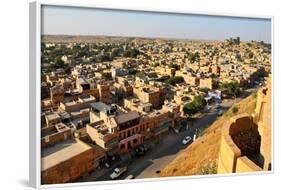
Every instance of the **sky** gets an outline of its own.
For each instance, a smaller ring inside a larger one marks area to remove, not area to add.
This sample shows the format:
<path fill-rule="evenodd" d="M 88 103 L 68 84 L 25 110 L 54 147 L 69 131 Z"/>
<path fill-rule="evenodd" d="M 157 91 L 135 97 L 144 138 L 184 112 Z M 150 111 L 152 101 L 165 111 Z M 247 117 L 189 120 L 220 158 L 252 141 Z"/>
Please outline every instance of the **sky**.
<path fill-rule="evenodd" d="M 93 35 L 116 36 L 134 37 L 167 38 L 193 39 L 212 40 L 222 40 L 239 36 L 242 41 L 252 41 L 250 40 L 270 42 L 271 40 L 271 19 L 231 17 L 214 16 L 187 14 L 173 14 L 135 11 L 117 10 L 69 7 L 51 6 L 45 6 L 42 7 L 42 35 Z"/>

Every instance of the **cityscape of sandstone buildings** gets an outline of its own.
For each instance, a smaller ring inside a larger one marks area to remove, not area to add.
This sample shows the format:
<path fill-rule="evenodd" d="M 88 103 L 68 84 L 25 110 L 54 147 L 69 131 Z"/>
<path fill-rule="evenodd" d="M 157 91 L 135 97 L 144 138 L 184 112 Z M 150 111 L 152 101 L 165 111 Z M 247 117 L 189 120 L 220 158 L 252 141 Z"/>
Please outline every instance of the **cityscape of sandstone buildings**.
<path fill-rule="evenodd" d="M 123 48 L 135 48 L 141 53 L 133 57 L 115 57 L 112 61 L 93 62 L 90 57 L 84 56 L 78 59 L 70 55 L 65 55 L 61 57 L 65 65 L 71 68 L 69 72 L 62 68 L 50 71 L 46 69 L 50 63 L 42 62 L 41 103 L 41 126 L 42 183 L 47 184 L 71 182 L 87 173 L 96 171 L 104 161 L 127 153 L 132 149 L 152 139 L 156 139 L 171 128 L 178 129 L 181 125 L 181 121 L 187 117 L 183 110 L 183 106 L 200 94 L 207 99 L 210 93 L 222 95 L 224 94 L 218 89 L 219 85 L 226 82 L 237 81 L 242 89 L 252 85 L 260 73 L 270 73 L 271 67 L 271 53 L 269 49 L 257 42 L 241 42 L 237 44 L 230 44 L 226 41 L 220 42 L 206 42 L 151 40 L 143 40 L 139 39 Z M 255 116 L 245 116 L 247 121 L 258 127 L 259 131 L 266 140 L 261 140 L 261 149 L 264 156 L 264 168 L 268 169 L 271 158 L 267 156 L 270 151 L 267 144 L 270 140 L 269 132 L 267 131 L 268 121 L 263 121 L 261 111 L 267 108 L 259 104 Z M 218 166 L 218 173 L 239 172 L 235 168 L 238 163 L 244 160 L 244 155 L 237 147 L 237 152 L 233 153 L 233 161 L 226 166 L 224 160 Z M 46 42 L 42 51 L 42 55 L 53 49 L 62 49 L 66 47 L 70 49 L 76 46 L 84 47 L 85 43 L 70 43 L 66 44 Z M 160 79 L 180 77 L 184 80 L 177 84 L 171 85 L 160 80 Z M 186 57 L 188 51 L 200 55 L 193 60 Z M 229 150 L 222 151 L 223 157 L 228 157 Z M 91 51 L 95 51 L 94 47 Z"/>

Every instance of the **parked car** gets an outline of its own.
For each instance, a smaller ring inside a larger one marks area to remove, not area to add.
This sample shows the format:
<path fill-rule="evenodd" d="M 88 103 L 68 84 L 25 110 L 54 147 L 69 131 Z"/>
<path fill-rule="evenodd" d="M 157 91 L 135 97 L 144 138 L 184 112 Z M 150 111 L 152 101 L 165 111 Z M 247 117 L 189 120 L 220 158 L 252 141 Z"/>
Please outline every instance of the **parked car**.
<path fill-rule="evenodd" d="M 106 168 L 110 168 L 111 166 L 112 165 L 108 162 L 105 162 L 104 165 Z"/>
<path fill-rule="evenodd" d="M 149 150 L 150 148 L 150 146 L 148 145 L 142 144 L 139 146 L 143 148 L 145 152 Z"/>
<path fill-rule="evenodd" d="M 124 179 L 134 179 L 135 177 L 131 174 L 129 175 Z"/>
<path fill-rule="evenodd" d="M 222 106 L 218 103 L 215 104 L 215 109 L 220 109 L 221 107 Z"/>
<path fill-rule="evenodd" d="M 145 150 L 144 147 L 140 146 L 136 148 L 135 147 L 135 151 L 134 149 L 136 157 L 140 157 L 144 155 L 145 154 Z"/>
<path fill-rule="evenodd" d="M 190 136 L 185 137 L 182 141 L 182 144 L 185 145 L 189 143 L 192 139 Z"/>
<path fill-rule="evenodd" d="M 224 112 L 223 110 L 219 110 L 218 114 L 216 115 L 221 116 L 222 116 Z"/>
<path fill-rule="evenodd" d="M 127 167 L 125 166 L 126 167 L 117 168 L 116 167 L 111 175 L 110 173 L 110 178 L 112 179 L 116 179 L 121 176 L 121 175 L 127 171 Z"/>

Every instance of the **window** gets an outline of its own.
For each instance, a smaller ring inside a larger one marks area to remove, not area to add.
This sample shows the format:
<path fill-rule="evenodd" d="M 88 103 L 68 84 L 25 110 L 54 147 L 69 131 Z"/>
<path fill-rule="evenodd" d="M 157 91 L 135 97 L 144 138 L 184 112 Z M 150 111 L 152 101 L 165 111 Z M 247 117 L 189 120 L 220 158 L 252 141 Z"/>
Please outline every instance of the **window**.
<path fill-rule="evenodd" d="M 134 144 L 138 142 L 138 139 L 134 139 L 133 142 Z"/>

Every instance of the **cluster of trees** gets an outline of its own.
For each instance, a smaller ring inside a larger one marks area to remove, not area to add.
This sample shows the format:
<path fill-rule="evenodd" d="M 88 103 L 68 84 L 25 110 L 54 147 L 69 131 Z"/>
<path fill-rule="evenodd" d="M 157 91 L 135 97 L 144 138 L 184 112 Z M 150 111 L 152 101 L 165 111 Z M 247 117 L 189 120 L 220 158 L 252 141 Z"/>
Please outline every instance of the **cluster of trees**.
<path fill-rule="evenodd" d="M 174 68 L 175 70 L 179 70 L 180 68 L 180 66 L 176 64 L 172 63 L 171 63 L 167 66 L 170 68 Z"/>
<path fill-rule="evenodd" d="M 176 77 L 172 77 L 166 80 L 165 83 L 175 86 L 177 84 L 184 82 L 184 78 L 180 76 L 174 76 Z"/>
<path fill-rule="evenodd" d="M 138 54 L 139 56 L 140 52 L 140 51 L 134 48 L 132 49 L 128 49 L 124 51 L 123 56 L 126 57 L 136 58 Z"/>
<path fill-rule="evenodd" d="M 231 45 L 235 44 L 233 45 L 239 45 L 240 43 L 240 37 L 235 37 L 237 38 L 233 38 L 227 39 L 227 42 Z"/>
<path fill-rule="evenodd" d="M 153 67 L 157 67 L 160 66 L 160 63 L 156 62 L 158 63 L 154 63 L 153 66 Z"/>
<path fill-rule="evenodd" d="M 51 72 L 57 69 L 64 69 L 66 73 L 70 73 L 71 70 L 70 67 L 66 64 L 65 63 L 61 58 L 63 56 L 58 56 L 54 59 L 54 63 L 53 64 L 49 64 L 49 65 L 47 69 L 48 72 Z"/>
<path fill-rule="evenodd" d="M 55 61 L 56 57 L 60 57 L 64 55 L 67 56 L 72 56 L 75 60 L 80 59 L 84 57 L 89 57 L 92 62 L 97 62 L 112 61 L 115 57 L 119 57 L 122 56 L 127 57 L 136 58 L 141 52 L 135 48 L 121 48 L 121 46 L 124 46 L 129 45 L 125 43 L 121 44 L 112 44 L 108 43 L 100 44 L 99 43 L 95 44 L 77 44 L 72 47 L 67 47 L 66 45 L 62 45 L 47 47 L 43 42 L 42 45 L 42 62 L 46 63 L 50 63 Z"/>
<path fill-rule="evenodd" d="M 206 93 L 208 93 L 209 89 L 210 88 L 205 87 L 203 88 L 199 88 L 199 91 Z"/>
<path fill-rule="evenodd" d="M 187 55 L 187 59 L 192 63 L 193 63 L 200 60 L 200 57 L 199 52 L 191 53 L 193 52 L 188 52 Z"/>
<path fill-rule="evenodd" d="M 227 82 L 222 84 L 220 88 L 222 88 L 220 89 L 226 92 L 226 94 L 227 94 L 233 97 L 235 97 L 239 95 L 240 93 L 240 85 L 237 81 L 233 81 L 231 82 Z"/>
<path fill-rule="evenodd" d="M 129 69 L 128 72 L 130 75 L 136 75 L 138 72 L 138 70 L 134 69 Z"/>
<path fill-rule="evenodd" d="M 201 95 L 197 96 L 195 96 L 193 101 L 184 105 L 183 110 L 185 114 L 192 115 L 196 113 L 200 110 L 204 108 L 206 104 L 206 102 L 203 96 Z"/>
<path fill-rule="evenodd" d="M 271 43 L 266 43 L 263 41 L 258 42 L 261 43 L 259 44 L 269 49 L 270 51 L 271 49 Z"/>
<path fill-rule="evenodd" d="M 160 82 L 164 82 L 170 79 L 170 78 L 167 74 L 166 76 L 162 76 L 157 79 L 156 81 Z"/>
<path fill-rule="evenodd" d="M 145 77 L 147 75 L 143 72 L 145 71 L 137 71 L 135 75 L 135 76 L 140 77 Z"/>
<path fill-rule="evenodd" d="M 105 72 L 102 73 L 102 78 L 106 80 L 112 80 L 112 76 L 111 73 Z"/>

